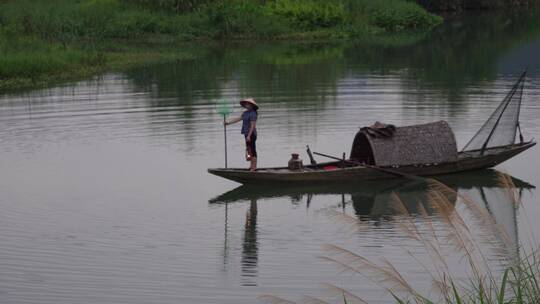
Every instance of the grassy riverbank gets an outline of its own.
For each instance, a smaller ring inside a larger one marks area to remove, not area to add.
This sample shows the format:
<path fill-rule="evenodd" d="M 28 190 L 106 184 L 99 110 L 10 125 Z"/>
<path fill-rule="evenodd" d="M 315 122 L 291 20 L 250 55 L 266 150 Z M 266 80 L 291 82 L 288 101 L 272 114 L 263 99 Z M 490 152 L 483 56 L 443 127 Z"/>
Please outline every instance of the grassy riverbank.
<path fill-rule="evenodd" d="M 193 52 L 176 48 L 176 44 L 170 45 L 162 43 L 138 43 L 122 40 L 108 41 L 99 46 L 80 42 L 64 45 L 57 43 L 45 41 L 35 37 L 15 36 L 1 37 L 0 50 L 2 57 L 0 61 L 0 92 L 43 87 L 63 82 L 84 79 L 108 71 L 120 71 L 135 66 L 189 59 L 194 57 Z"/>
<path fill-rule="evenodd" d="M 351 39 L 423 31 L 428 31 L 443 21 L 441 17 L 429 13 L 417 4 L 403 0 L 359 1 L 345 0 L 272 0 L 259 2 L 250 0 L 164 1 L 136 0 L 55 0 L 51 1 L 39 0 L 0 0 L 0 90 L 5 90 L 41 86 L 60 81 L 82 78 L 107 70 L 159 61 L 176 60 L 192 57 L 187 51 L 180 51 L 172 46 L 184 41 L 239 40 L 328 40 Z"/>

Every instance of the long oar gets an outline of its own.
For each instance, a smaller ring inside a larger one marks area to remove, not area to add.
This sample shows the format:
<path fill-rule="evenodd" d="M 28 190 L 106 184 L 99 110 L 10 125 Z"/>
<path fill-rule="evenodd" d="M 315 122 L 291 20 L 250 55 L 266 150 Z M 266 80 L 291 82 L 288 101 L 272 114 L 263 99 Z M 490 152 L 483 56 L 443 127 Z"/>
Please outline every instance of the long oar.
<path fill-rule="evenodd" d="M 226 122 L 226 118 L 230 113 L 230 109 L 229 105 L 225 100 L 221 100 L 219 104 L 218 111 L 223 117 L 224 135 L 224 147 L 225 156 L 224 154 L 225 160 L 225 168 L 229 167 L 228 166 L 227 145 L 227 130 L 225 122 Z"/>
<path fill-rule="evenodd" d="M 342 161 L 359 166 L 365 167 L 371 169 L 386 173 L 392 175 L 406 178 L 416 180 L 425 180 L 425 178 L 418 176 L 401 172 L 376 166 L 366 164 L 351 160 L 344 160 L 344 159 L 329 155 L 317 152 L 313 152 L 313 155 L 314 154 L 332 159 Z"/>

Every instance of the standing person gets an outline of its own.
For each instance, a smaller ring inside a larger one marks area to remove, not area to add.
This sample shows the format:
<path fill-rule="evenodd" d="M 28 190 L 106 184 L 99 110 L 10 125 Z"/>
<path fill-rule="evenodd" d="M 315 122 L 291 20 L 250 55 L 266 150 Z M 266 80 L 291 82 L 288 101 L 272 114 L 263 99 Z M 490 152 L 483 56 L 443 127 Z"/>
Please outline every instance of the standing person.
<path fill-rule="evenodd" d="M 225 125 L 229 125 L 241 121 L 243 122 L 241 132 L 244 135 L 246 144 L 246 160 L 250 162 L 250 171 L 255 171 L 257 167 L 257 157 L 256 144 L 257 136 L 256 123 L 258 115 L 258 108 L 259 108 L 254 99 L 250 98 L 240 100 L 240 105 L 246 109 L 240 117 L 234 118 L 224 122 Z"/>

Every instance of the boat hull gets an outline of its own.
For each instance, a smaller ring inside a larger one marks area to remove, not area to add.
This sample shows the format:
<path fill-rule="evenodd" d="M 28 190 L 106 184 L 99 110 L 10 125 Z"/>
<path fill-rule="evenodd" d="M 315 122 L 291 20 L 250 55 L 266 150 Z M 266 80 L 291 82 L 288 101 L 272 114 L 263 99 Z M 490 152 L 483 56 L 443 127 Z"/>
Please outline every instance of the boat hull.
<path fill-rule="evenodd" d="M 386 173 L 376 169 L 359 166 L 340 168 L 333 170 L 326 170 L 307 166 L 304 170 L 300 171 L 289 170 L 285 167 L 273 168 L 263 168 L 256 171 L 250 171 L 246 169 L 226 169 L 222 168 L 208 169 L 209 173 L 243 184 L 276 183 L 339 183 L 355 181 L 378 180 L 384 179 L 397 178 L 395 174 Z M 501 147 L 486 149 L 484 153 L 477 151 L 472 151 L 460 152 L 457 161 L 445 163 L 422 165 L 415 165 L 395 167 L 384 167 L 384 168 L 407 174 L 419 176 L 432 176 L 462 172 L 493 167 L 534 146 L 536 142 L 526 142 L 528 143 L 517 144 Z"/>

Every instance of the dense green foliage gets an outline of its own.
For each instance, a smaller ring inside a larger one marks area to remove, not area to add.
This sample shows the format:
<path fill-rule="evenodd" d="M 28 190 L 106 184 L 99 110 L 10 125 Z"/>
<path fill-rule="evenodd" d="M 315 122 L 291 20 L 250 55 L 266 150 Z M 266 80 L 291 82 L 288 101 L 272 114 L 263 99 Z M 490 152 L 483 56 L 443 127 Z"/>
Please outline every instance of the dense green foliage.
<path fill-rule="evenodd" d="M 210 0 L 123 0 L 124 2 L 138 5 L 154 9 L 160 9 L 166 11 L 171 11 L 177 13 L 189 12 L 194 10 L 203 5 L 212 1 Z"/>
<path fill-rule="evenodd" d="M 216 1 L 209 5 L 204 6 L 197 14 L 200 20 L 206 20 L 206 24 L 201 27 L 205 29 L 208 36 L 221 37 L 257 37 L 261 38 L 283 34 L 290 31 L 289 23 L 283 18 L 279 16 L 271 14 L 265 7 L 252 1 L 238 0 L 230 0 L 228 1 Z"/>
<path fill-rule="evenodd" d="M 434 27 L 442 21 L 439 17 L 436 17 L 429 13 L 419 6 L 411 2 L 397 1 L 387 1 L 385 2 L 375 2 L 370 11 L 373 24 L 381 28 L 392 31 L 400 31 L 404 29 L 421 29 Z"/>
<path fill-rule="evenodd" d="M 330 27 L 345 24 L 346 12 L 344 5 L 338 2 L 297 1 L 283 0 L 276 0 L 267 4 L 267 9 L 274 15 L 282 16 L 295 25 L 305 29 L 313 29 L 319 27 Z"/>

